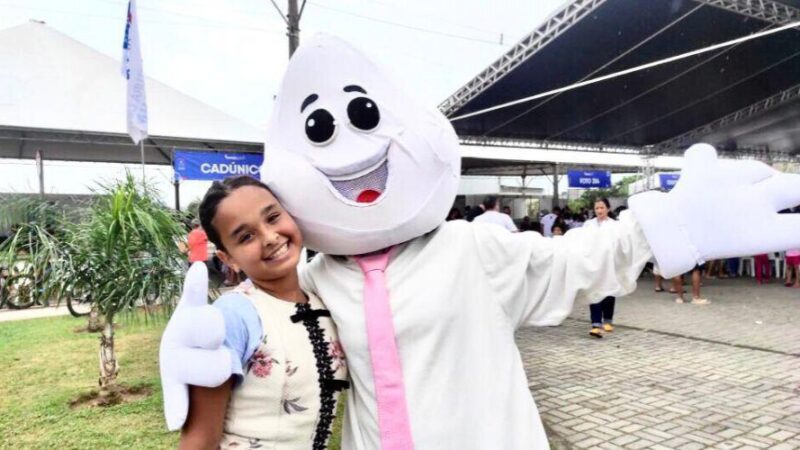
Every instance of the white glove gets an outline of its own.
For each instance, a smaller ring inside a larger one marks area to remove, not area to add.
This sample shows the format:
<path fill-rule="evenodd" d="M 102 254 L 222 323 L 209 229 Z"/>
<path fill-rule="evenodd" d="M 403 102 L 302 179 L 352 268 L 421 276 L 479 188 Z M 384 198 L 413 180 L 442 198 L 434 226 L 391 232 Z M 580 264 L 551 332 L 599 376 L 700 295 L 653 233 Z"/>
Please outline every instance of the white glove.
<path fill-rule="evenodd" d="M 639 223 L 659 265 L 663 277 L 670 278 L 690 270 L 696 265 L 710 260 L 767 253 L 800 247 L 800 214 L 777 214 L 778 210 L 800 205 L 800 175 L 781 173 L 760 162 L 749 160 L 718 160 L 714 147 L 707 144 L 695 144 L 686 151 L 679 181 L 670 193 L 650 191 L 629 198 L 630 209 Z"/>
<path fill-rule="evenodd" d="M 164 401 L 164 408 L 168 429 L 172 431 L 181 428 L 186 420 L 189 404 L 188 385 L 215 387 L 221 385 L 231 376 L 232 370 L 231 354 L 227 348 L 222 345 L 225 337 L 225 323 L 221 311 L 209 305 L 207 300 L 208 282 L 208 275 L 206 267 L 202 262 L 195 262 L 190 268 L 185 278 L 182 296 L 163 334 L 160 347 L 160 369 Z"/>

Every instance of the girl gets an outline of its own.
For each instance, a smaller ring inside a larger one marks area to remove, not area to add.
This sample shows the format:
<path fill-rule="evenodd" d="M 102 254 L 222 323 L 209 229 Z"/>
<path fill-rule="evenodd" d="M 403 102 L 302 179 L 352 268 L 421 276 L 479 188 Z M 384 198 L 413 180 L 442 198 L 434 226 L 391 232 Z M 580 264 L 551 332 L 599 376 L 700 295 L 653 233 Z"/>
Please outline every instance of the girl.
<path fill-rule="evenodd" d="M 225 345 L 231 349 L 235 367 L 232 378 L 218 388 L 190 387 L 190 413 L 182 432 L 180 449 L 251 448 L 292 449 L 325 449 L 330 435 L 339 391 L 347 387 L 345 359 L 329 313 L 318 298 L 303 292 L 299 285 L 297 267 L 303 243 L 301 234 L 293 220 L 264 184 L 248 176 L 240 176 L 213 183 L 200 205 L 200 218 L 208 237 L 217 247 L 217 254 L 232 270 L 245 272 L 249 280 L 223 296 L 214 303 L 224 314 L 226 330 Z"/>
<path fill-rule="evenodd" d="M 599 302 L 590 305 L 590 316 L 592 324 L 590 332 L 590 336 L 597 338 L 603 338 L 603 332 L 613 332 L 613 318 L 615 303 L 615 297 L 611 296 L 607 296 Z M 610 203 L 607 198 L 597 198 L 594 204 L 595 218 L 585 222 L 584 227 L 601 227 L 614 226 L 617 222 L 609 216 Z"/>
<path fill-rule="evenodd" d="M 793 249 L 785 251 L 785 286 L 790 287 L 800 288 L 800 266 L 800 249 Z M 792 273 L 794 273 L 794 283 L 792 283 Z"/>

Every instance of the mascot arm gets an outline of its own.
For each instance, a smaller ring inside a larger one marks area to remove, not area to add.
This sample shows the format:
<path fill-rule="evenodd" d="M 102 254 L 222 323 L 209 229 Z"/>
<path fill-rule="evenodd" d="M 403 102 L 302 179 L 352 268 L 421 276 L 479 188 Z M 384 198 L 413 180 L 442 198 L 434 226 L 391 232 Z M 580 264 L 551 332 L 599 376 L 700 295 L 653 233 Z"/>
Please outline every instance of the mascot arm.
<path fill-rule="evenodd" d="M 225 324 L 222 311 L 207 304 L 208 273 L 204 263 L 194 263 L 188 272 L 184 284 L 183 294 L 162 336 L 159 355 L 165 414 L 169 430 L 181 429 L 186 419 L 189 406 L 188 385 L 215 387 L 220 385 L 230 378 L 235 364 L 234 356 L 223 344 L 225 336 Z"/>
<path fill-rule="evenodd" d="M 586 227 L 570 230 L 565 236 L 546 238 L 535 232 L 511 233 L 497 226 L 476 224 L 472 227 L 480 260 L 487 274 L 492 291 L 491 296 L 497 300 L 515 328 L 524 325 L 546 326 L 559 324 L 571 311 L 576 298 L 597 302 L 610 295 L 621 296 L 634 291 L 639 273 L 652 255 L 639 226 L 630 214 L 623 213 L 619 222 L 614 222 L 602 227 Z"/>
<path fill-rule="evenodd" d="M 630 209 L 639 223 L 653 252 L 663 276 L 669 278 L 689 271 L 696 265 L 711 260 L 776 252 L 800 247 L 800 214 L 777 214 L 780 210 L 800 205 L 800 175 L 779 172 L 760 162 L 749 160 L 718 160 L 714 148 L 706 144 L 696 144 L 687 150 L 679 182 L 670 193 L 651 191 L 629 198 Z"/>

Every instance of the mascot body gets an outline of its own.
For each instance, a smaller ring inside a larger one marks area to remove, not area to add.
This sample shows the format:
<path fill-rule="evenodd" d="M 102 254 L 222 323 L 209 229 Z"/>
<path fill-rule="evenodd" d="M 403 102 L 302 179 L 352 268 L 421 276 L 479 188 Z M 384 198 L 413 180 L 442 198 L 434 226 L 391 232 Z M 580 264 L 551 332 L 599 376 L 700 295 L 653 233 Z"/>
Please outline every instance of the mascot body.
<path fill-rule="evenodd" d="M 533 233 L 512 234 L 497 227 L 459 221 L 442 223 L 456 193 L 460 169 L 459 143 L 451 126 L 438 111 L 419 106 L 385 77 L 368 59 L 340 40 L 319 35 L 300 48 L 291 60 L 272 115 L 262 177 L 302 228 L 307 246 L 322 253 L 302 272 L 302 287 L 319 295 L 330 310 L 347 356 L 353 389 L 348 399 L 342 445 L 344 449 L 516 449 L 547 448 L 547 442 L 514 339 L 514 330 L 523 325 L 557 325 L 569 314 L 576 297 L 594 300 L 631 293 L 642 267 L 654 254 L 666 278 L 708 259 L 776 250 L 800 245 L 800 220 L 775 215 L 775 210 L 798 203 L 798 177 L 780 174 L 759 162 L 718 162 L 713 148 L 701 145 L 689 150 L 680 183 L 670 194 L 648 193 L 630 199 L 633 215 L 624 215 L 616 226 L 573 230 L 562 238 L 548 239 Z M 161 365 L 168 425 L 173 430 L 184 424 L 187 406 L 186 384 L 217 386 L 230 376 L 229 356 L 221 343 L 225 325 L 205 303 L 203 278 L 189 274 L 184 296 L 162 339 Z M 742 218 L 742 205 L 760 216 L 756 222 L 776 231 L 765 239 L 763 229 Z M 730 228 L 740 222 L 748 229 Z"/>

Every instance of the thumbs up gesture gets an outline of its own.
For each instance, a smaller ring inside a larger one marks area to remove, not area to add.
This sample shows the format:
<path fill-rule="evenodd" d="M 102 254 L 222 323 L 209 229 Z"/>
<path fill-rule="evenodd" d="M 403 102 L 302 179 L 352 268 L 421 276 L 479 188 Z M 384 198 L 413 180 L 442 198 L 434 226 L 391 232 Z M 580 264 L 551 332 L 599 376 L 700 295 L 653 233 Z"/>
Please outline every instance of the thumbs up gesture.
<path fill-rule="evenodd" d="M 669 193 L 651 191 L 631 197 L 629 201 L 630 208 L 641 227 L 658 263 L 663 276 L 667 278 L 689 271 L 696 265 L 710 260 L 775 252 L 800 247 L 800 214 L 778 214 L 779 210 L 800 205 L 800 175 L 780 172 L 760 162 L 749 160 L 718 160 L 715 149 L 707 144 L 695 144 L 686 151 L 680 178 L 674 189 Z"/>
<path fill-rule="evenodd" d="M 186 419 L 189 405 L 188 385 L 211 387 L 219 386 L 231 376 L 231 354 L 223 344 L 225 333 L 225 325 L 222 313 L 207 303 L 208 275 L 206 265 L 201 262 L 195 262 L 187 272 L 181 298 L 162 336 L 160 347 L 160 370 L 163 392 L 165 414 L 169 430 L 176 430 L 182 427 Z"/>

